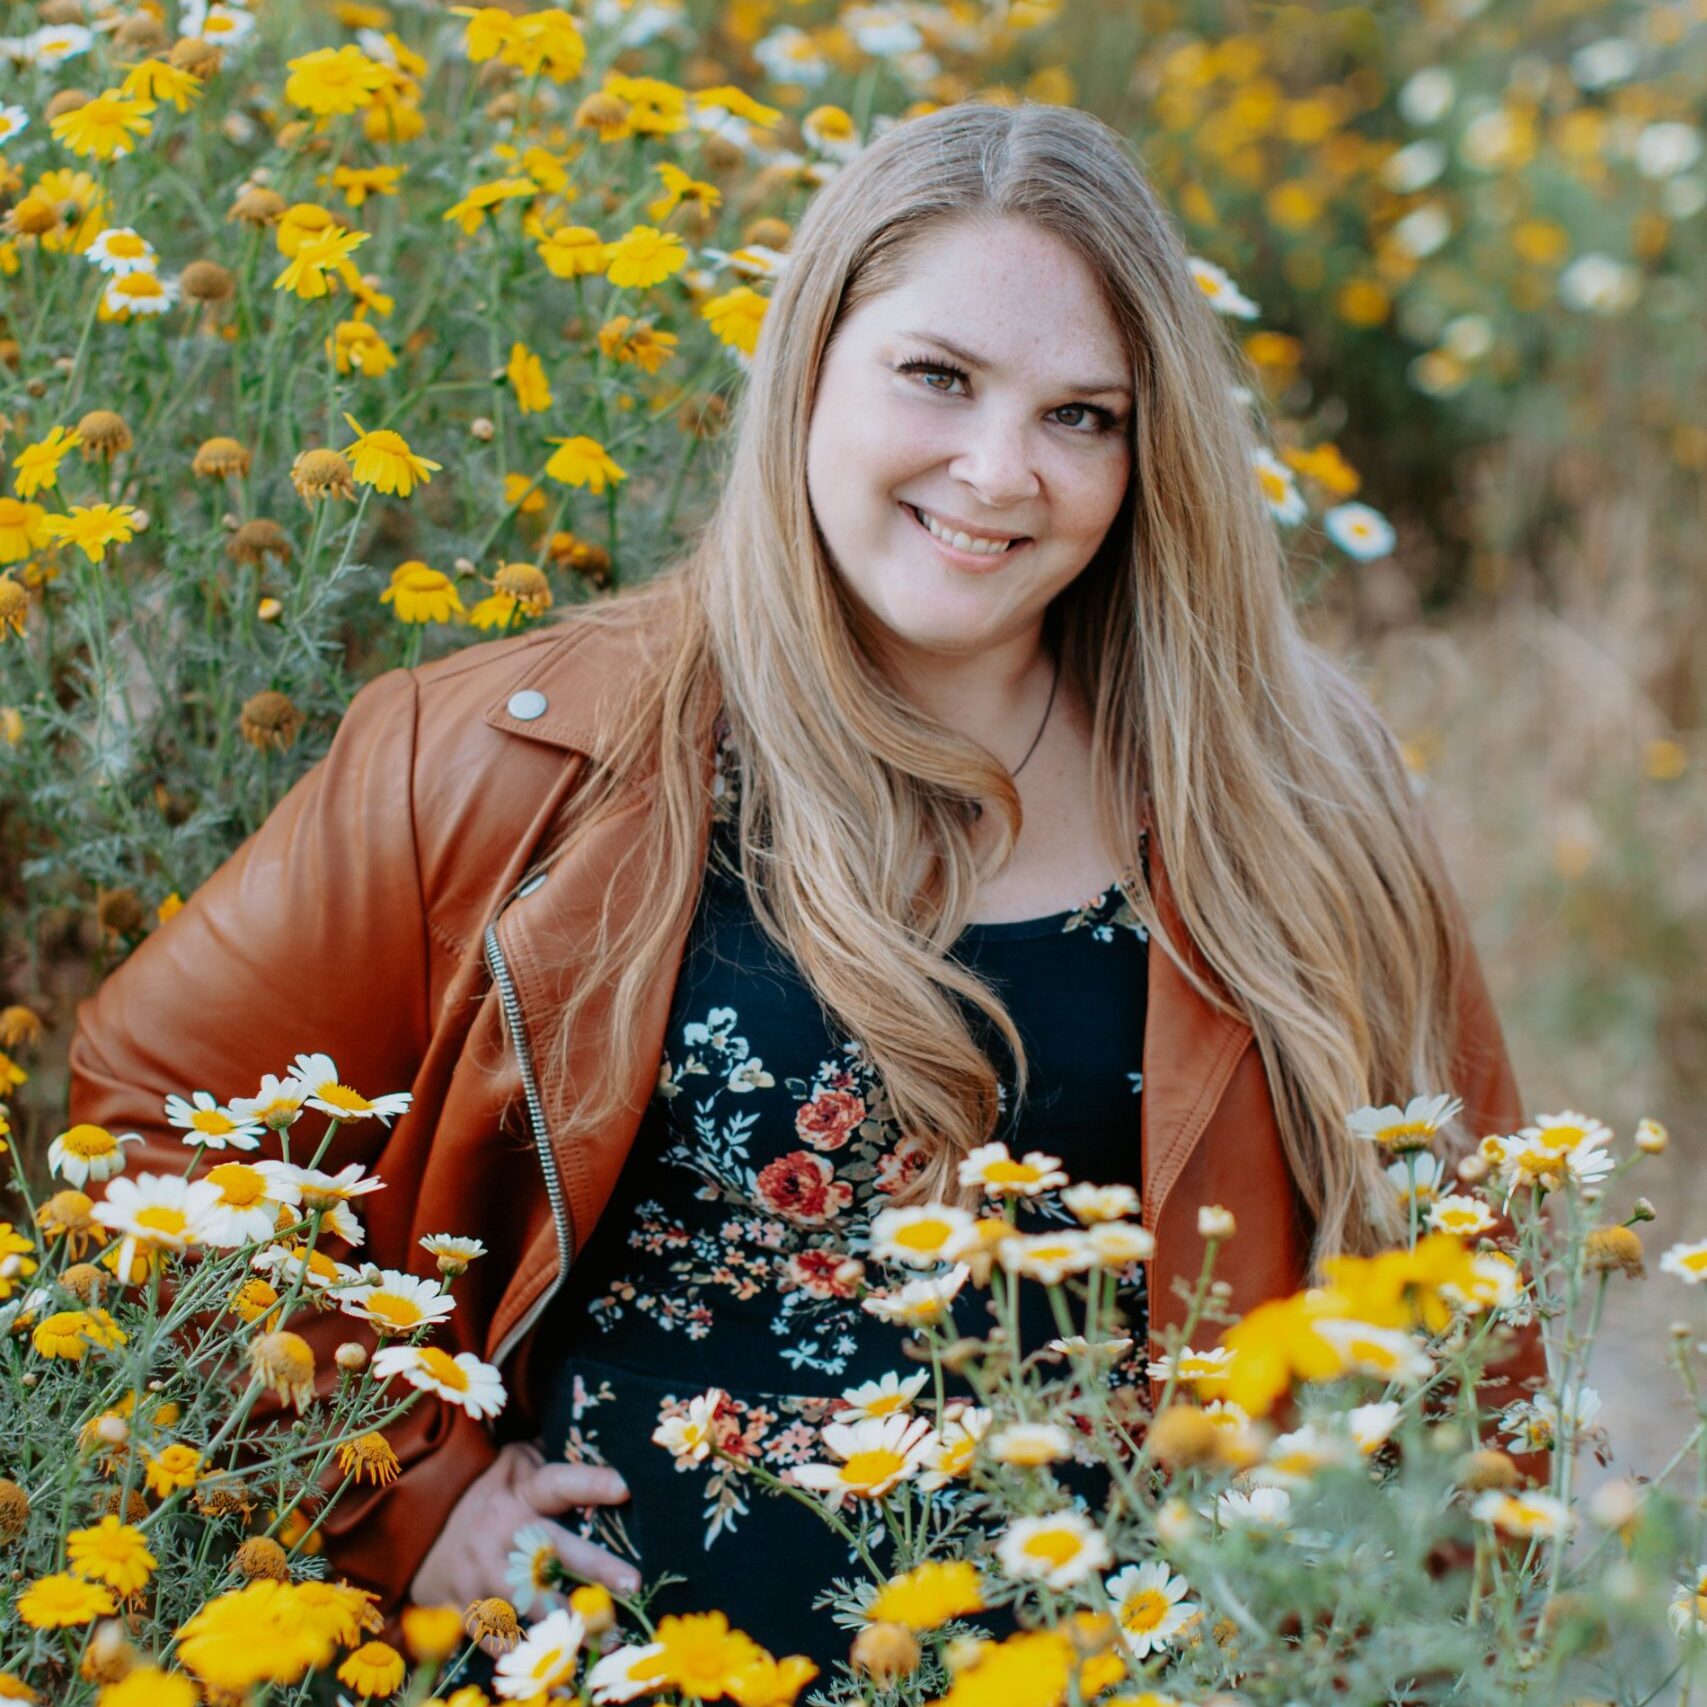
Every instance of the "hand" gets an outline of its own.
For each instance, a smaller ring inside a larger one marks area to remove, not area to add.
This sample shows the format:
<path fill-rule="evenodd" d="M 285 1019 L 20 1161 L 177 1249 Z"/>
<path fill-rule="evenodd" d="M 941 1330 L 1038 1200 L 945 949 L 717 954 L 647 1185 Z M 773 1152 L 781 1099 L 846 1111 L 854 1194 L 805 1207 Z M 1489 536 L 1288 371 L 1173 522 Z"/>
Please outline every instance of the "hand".
<path fill-rule="evenodd" d="M 616 1471 L 602 1467 L 545 1461 L 538 1445 L 514 1441 L 502 1447 L 495 1462 L 467 1488 L 417 1572 L 410 1589 L 410 1599 L 417 1604 L 465 1606 L 488 1596 L 507 1596 L 505 1564 L 515 1530 L 538 1523 L 550 1536 L 560 1559 L 573 1572 L 627 1596 L 639 1589 L 641 1577 L 631 1564 L 547 1519 L 572 1507 L 615 1504 L 628 1499 L 628 1489 Z"/>

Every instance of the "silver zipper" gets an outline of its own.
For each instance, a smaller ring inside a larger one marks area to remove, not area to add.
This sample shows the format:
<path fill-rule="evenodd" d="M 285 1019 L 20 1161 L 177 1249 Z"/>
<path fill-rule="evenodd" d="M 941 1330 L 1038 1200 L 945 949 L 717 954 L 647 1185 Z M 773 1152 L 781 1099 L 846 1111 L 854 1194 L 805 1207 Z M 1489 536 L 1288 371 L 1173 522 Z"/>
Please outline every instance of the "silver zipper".
<path fill-rule="evenodd" d="M 494 1360 L 499 1367 L 532 1326 L 561 1287 L 568 1274 L 573 1257 L 573 1229 L 565 1204 L 560 1175 L 548 1132 L 514 982 L 501 950 L 495 918 L 484 932 L 485 957 L 499 992 L 506 1026 L 515 1047 L 528 1110 L 534 1144 L 538 1154 L 554 1221 L 558 1254 L 557 1277 L 498 1346 Z"/>

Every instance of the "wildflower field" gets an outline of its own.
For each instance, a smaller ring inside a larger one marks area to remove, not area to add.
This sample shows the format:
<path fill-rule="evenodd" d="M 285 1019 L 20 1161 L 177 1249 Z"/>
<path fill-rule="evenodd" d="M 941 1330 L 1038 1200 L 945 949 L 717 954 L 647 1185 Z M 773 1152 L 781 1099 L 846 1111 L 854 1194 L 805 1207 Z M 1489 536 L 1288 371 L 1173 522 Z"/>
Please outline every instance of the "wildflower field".
<path fill-rule="evenodd" d="M 629 1699 L 987 1704 L 1684 1701 L 1707 1682 L 1707 1407 L 1700 1395 L 1707 1218 L 1684 1114 L 1707 1089 L 1707 804 L 1701 735 L 1707 649 L 1707 5 L 1701 0 L 1461 0 L 1258 9 L 1180 0 L 859 5 L 594 0 L 568 7 L 0 0 L 0 1137 L 13 1170 L 0 1225 L 0 1702 L 139 1704 Z M 866 1566 L 824 1592 L 849 1641 L 833 1677 L 702 1615 L 660 1620 L 519 1552 L 514 1599 L 382 1615 L 336 1574 L 315 1525 L 396 1467 L 384 1430 L 419 1404 L 501 1415 L 499 1373 L 431 1343 L 479 1246 L 445 1228 L 408 1274 L 361 1263 L 361 1198 L 383 1182 L 318 1166 L 341 1122 L 395 1119 L 408 1093 L 340 1086 L 330 1053 L 255 1062 L 251 1084 L 185 1088 L 164 1110 L 186 1139 L 182 1174 L 128 1170 L 126 1134 L 65 1125 L 63 1064 L 74 1002 L 188 898 L 320 755 L 361 683 L 641 579 L 681 548 L 716 484 L 719 446 L 803 207 L 837 168 L 894 123 L 961 100 L 1077 104 L 1131 135 L 1237 344 L 1264 448 L 1253 460 L 1314 631 L 1364 666 L 1438 812 L 1529 1097 L 1556 1109 L 1460 1158 L 1431 1142 L 1453 1087 L 1359 1117 L 1412 1209 L 1409 1243 L 1233 1322 L 1216 1288 L 1212 1254 L 1239 1231 L 1204 1205 L 1210 1248 L 1153 1417 L 1108 1381 L 1116 1280 L 1149 1253 L 1136 1205 L 1028 1156 L 984 1177 L 985 1211 L 897 1210 L 873 1240 L 864 1304 L 896 1326 L 895 1374 L 882 1395 L 855 1393 L 787 1486 L 739 1460 L 717 1392 L 679 1395 L 653 1437 L 690 1475 L 751 1477 L 751 1496 L 809 1501 Z M 1003 1335 L 1022 1287 L 1049 1290 L 1061 1336 L 1039 1347 Z M 1533 1392 L 1477 1387 L 1490 1363 L 1539 1342 L 1546 1375 Z M 991 1334 L 950 1340 L 943 1304 L 965 1287 L 988 1295 Z M 1068 1465 L 1106 1478 L 1099 1510 L 1067 1497 Z M 501 1655 L 489 1685 L 465 1680 L 476 1642 Z"/>

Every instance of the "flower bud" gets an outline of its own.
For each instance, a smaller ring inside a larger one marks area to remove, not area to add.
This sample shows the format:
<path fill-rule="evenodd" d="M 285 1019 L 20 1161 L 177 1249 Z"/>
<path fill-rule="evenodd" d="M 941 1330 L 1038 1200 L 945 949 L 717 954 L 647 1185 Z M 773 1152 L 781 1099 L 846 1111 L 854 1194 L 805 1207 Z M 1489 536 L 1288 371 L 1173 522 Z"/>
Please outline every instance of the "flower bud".
<path fill-rule="evenodd" d="M 350 1372 L 359 1372 L 365 1368 L 369 1361 L 369 1354 L 366 1348 L 358 1342 L 343 1342 L 335 1349 L 334 1360 L 338 1368 Z"/>
<path fill-rule="evenodd" d="M 1651 1201 L 1644 1196 L 1637 1199 L 1631 1210 L 1630 1220 L 1636 1222 L 1652 1221 L 1657 1219 L 1657 1212 Z"/>
<path fill-rule="evenodd" d="M 1521 1479 L 1516 1463 L 1509 1455 L 1496 1449 L 1483 1448 L 1469 1453 L 1459 1463 L 1457 1477 L 1460 1486 L 1470 1491 L 1507 1490 L 1516 1487 Z"/>
<path fill-rule="evenodd" d="M 1638 1150 L 1651 1155 L 1658 1155 L 1665 1150 L 1669 1142 L 1669 1134 L 1667 1128 L 1657 1121 L 1645 1117 L 1638 1122 L 1635 1134 L 1635 1143 Z"/>
<path fill-rule="evenodd" d="M 921 1656 L 920 1646 L 914 1634 L 903 1625 L 884 1622 L 870 1625 L 858 1633 L 851 1647 L 850 1657 L 853 1667 L 882 1687 L 911 1674 L 918 1666 Z"/>
<path fill-rule="evenodd" d="M 1236 1230 L 1236 1221 L 1232 1212 L 1219 1205 L 1200 1206 L 1198 1211 L 1197 1228 L 1199 1236 L 1206 1240 L 1223 1240 L 1232 1238 Z"/>
<path fill-rule="evenodd" d="M 1471 1152 L 1460 1159 L 1456 1165 L 1456 1176 L 1465 1184 L 1479 1184 L 1487 1178 L 1491 1170 L 1487 1159 L 1477 1152 Z"/>
<path fill-rule="evenodd" d="M 1191 1405 L 1173 1404 L 1158 1414 L 1147 1431 L 1146 1444 L 1152 1457 L 1169 1469 L 1187 1468 L 1213 1462 L 1219 1453 L 1220 1432 L 1216 1423 L 1200 1409 Z"/>

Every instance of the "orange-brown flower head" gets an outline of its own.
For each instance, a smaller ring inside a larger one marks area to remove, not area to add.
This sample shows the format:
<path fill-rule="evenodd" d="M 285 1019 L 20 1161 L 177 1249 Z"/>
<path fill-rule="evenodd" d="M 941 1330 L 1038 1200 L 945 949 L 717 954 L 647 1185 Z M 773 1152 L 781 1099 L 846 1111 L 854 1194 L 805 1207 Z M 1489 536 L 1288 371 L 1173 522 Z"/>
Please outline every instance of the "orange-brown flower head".
<path fill-rule="evenodd" d="M 521 1637 L 515 1608 L 507 1601 L 497 1596 L 473 1601 L 464 1611 L 464 1628 L 473 1640 L 490 1642 L 506 1651 L 514 1646 Z"/>
<path fill-rule="evenodd" d="M 1480 1449 L 1467 1454 L 1458 1462 L 1457 1477 L 1459 1486 L 1471 1491 L 1509 1490 L 1518 1486 L 1522 1479 L 1516 1463 L 1509 1455 L 1496 1449 Z"/>
<path fill-rule="evenodd" d="M 265 556 L 272 555 L 285 562 L 292 556 L 292 550 L 288 536 L 280 525 L 269 518 L 261 517 L 245 522 L 228 539 L 226 548 L 228 555 L 239 562 L 260 566 Z"/>
<path fill-rule="evenodd" d="M 242 1484 L 223 1482 L 207 1487 L 198 1487 L 191 1496 L 192 1504 L 201 1515 L 211 1518 L 238 1516 L 247 1522 L 253 1511 L 253 1500 Z"/>
<path fill-rule="evenodd" d="M 272 1388 L 280 1399 L 295 1404 L 298 1409 L 312 1400 L 315 1365 L 311 1347 L 300 1335 L 288 1330 L 277 1330 L 254 1340 L 249 1349 L 249 1359 L 252 1372 L 259 1381 Z"/>
<path fill-rule="evenodd" d="M 242 478 L 249 473 L 251 465 L 251 452 L 236 439 L 228 436 L 214 436 L 203 442 L 196 452 L 192 462 L 192 472 L 199 477 L 222 478 L 234 475 Z"/>
<path fill-rule="evenodd" d="M 855 1669 L 882 1688 L 911 1674 L 917 1667 L 921 1658 L 921 1648 L 914 1633 L 901 1624 L 884 1622 L 869 1625 L 858 1633 L 851 1646 L 850 1661 Z"/>
<path fill-rule="evenodd" d="M 793 228 L 786 220 L 773 216 L 762 216 L 750 222 L 741 235 L 743 246 L 761 246 L 780 251 L 785 251 L 793 236 Z"/>
<path fill-rule="evenodd" d="M 531 615 L 541 614 L 552 605 L 550 585 L 543 573 L 533 564 L 526 562 L 510 562 L 501 565 L 494 575 L 492 584 L 496 593 L 515 599 L 522 610 Z"/>
<path fill-rule="evenodd" d="M 91 1508 L 96 1516 L 111 1515 L 121 1515 L 124 1522 L 134 1525 L 141 1524 L 149 1515 L 150 1509 L 140 1490 L 132 1489 L 126 1496 L 121 1489 L 114 1488 L 97 1495 Z"/>
<path fill-rule="evenodd" d="M 94 98 L 89 91 L 73 88 L 67 88 L 56 92 L 44 105 L 44 117 L 49 122 L 66 113 L 77 110 L 90 102 Z"/>
<path fill-rule="evenodd" d="M 85 1680 L 103 1685 L 117 1684 L 130 1674 L 137 1662 L 137 1655 L 129 1640 L 126 1625 L 118 1618 L 106 1618 L 96 1625 L 79 1664 L 79 1673 Z"/>
<path fill-rule="evenodd" d="M 338 1450 L 337 1459 L 340 1468 L 357 1483 L 366 1480 L 377 1486 L 388 1486 L 400 1473 L 400 1461 L 388 1441 L 379 1432 L 370 1432 L 345 1442 Z"/>
<path fill-rule="evenodd" d="M 43 236 L 56 230 L 62 221 L 59 207 L 47 198 L 34 192 L 22 198 L 6 216 L 6 229 L 14 235 L 31 236 Z"/>
<path fill-rule="evenodd" d="M 174 68 L 204 79 L 217 73 L 223 63 L 223 52 L 217 45 L 202 37 L 182 37 L 173 43 L 167 55 L 168 61 Z"/>
<path fill-rule="evenodd" d="M 147 912 L 136 891 L 128 886 L 100 892 L 96 906 L 96 916 L 102 930 L 112 935 L 123 937 L 140 934 L 146 926 Z"/>
<path fill-rule="evenodd" d="M 355 484 L 352 468 L 343 453 L 335 449 L 322 447 L 302 451 L 293 462 L 291 476 L 293 485 L 306 502 L 311 503 L 325 496 L 354 500 Z"/>
<path fill-rule="evenodd" d="M 0 1047 L 10 1051 L 33 1046 L 40 1038 L 44 1029 L 44 1022 L 30 1007 L 20 1004 L 11 1004 L 0 1010 Z"/>
<path fill-rule="evenodd" d="M 98 1303 L 113 1278 L 108 1272 L 91 1263 L 77 1262 L 67 1266 L 58 1277 L 60 1286 L 84 1304 Z M 81 1192 L 69 1195 L 82 1196 Z"/>
<path fill-rule="evenodd" d="M 98 456 L 108 462 L 132 447 L 132 436 L 125 421 L 114 410 L 96 409 L 85 414 L 78 423 L 77 430 L 81 437 L 81 449 L 86 460 Z"/>
<path fill-rule="evenodd" d="M 232 273 L 219 263 L 204 259 L 198 259 L 187 264 L 181 271 L 178 282 L 181 294 L 185 299 L 210 304 L 225 301 L 234 295 L 235 285 Z"/>
<path fill-rule="evenodd" d="M 268 1536 L 252 1536 L 242 1542 L 233 1558 L 234 1568 L 248 1580 L 267 1579 L 283 1582 L 289 1581 L 291 1575 L 288 1556 L 278 1541 Z"/>
<path fill-rule="evenodd" d="M 1157 1462 L 1170 1469 L 1188 1468 L 1213 1462 L 1219 1454 L 1221 1433 L 1216 1423 L 1198 1407 L 1184 1404 L 1172 1404 L 1156 1416 L 1148 1430 L 1146 1442 L 1150 1454 Z"/>
<path fill-rule="evenodd" d="M 30 1513 L 30 1502 L 24 1489 L 12 1480 L 0 1477 L 0 1543 L 10 1543 L 24 1532 Z"/>
<path fill-rule="evenodd" d="M 597 91 L 584 98 L 576 108 L 572 122 L 575 128 L 599 131 L 621 127 L 627 122 L 629 105 L 618 96 L 607 91 Z"/>
<path fill-rule="evenodd" d="M 270 689 L 255 694 L 243 705 L 240 715 L 240 732 L 246 741 L 259 750 L 285 751 L 291 747 L 304 720 L 304 714 L 286 694 Z"/>
<path fill-rule="evenodd" d="M 166 30 L 153 15 L 145 12 L 137 12 L 126 17 L 114 30 L 112 40 L 121 57 L 151 57 L 167 46 L 168 39 Z"/>
<path fill-rule="evenodd" d="M 1644 1251 L 1640 1238 L 1632 1228 L 1624 1225 L 1614 1225 L 1595 1229 L 1588 1234 L 1584 1247 L 1584 1266 L 1586 1271 L 1596 1273 L 1617 1270 L 1634 1280 L 1645 1277 Z"/>
<path fill-rule="evenodd" d="M 250 183 L 240 191 L 227 213 L 227 221 L 238 221 L 259 228 L 266 228 L 277 224 L 289 205 L 281 194 L 264 185 Z"/>

